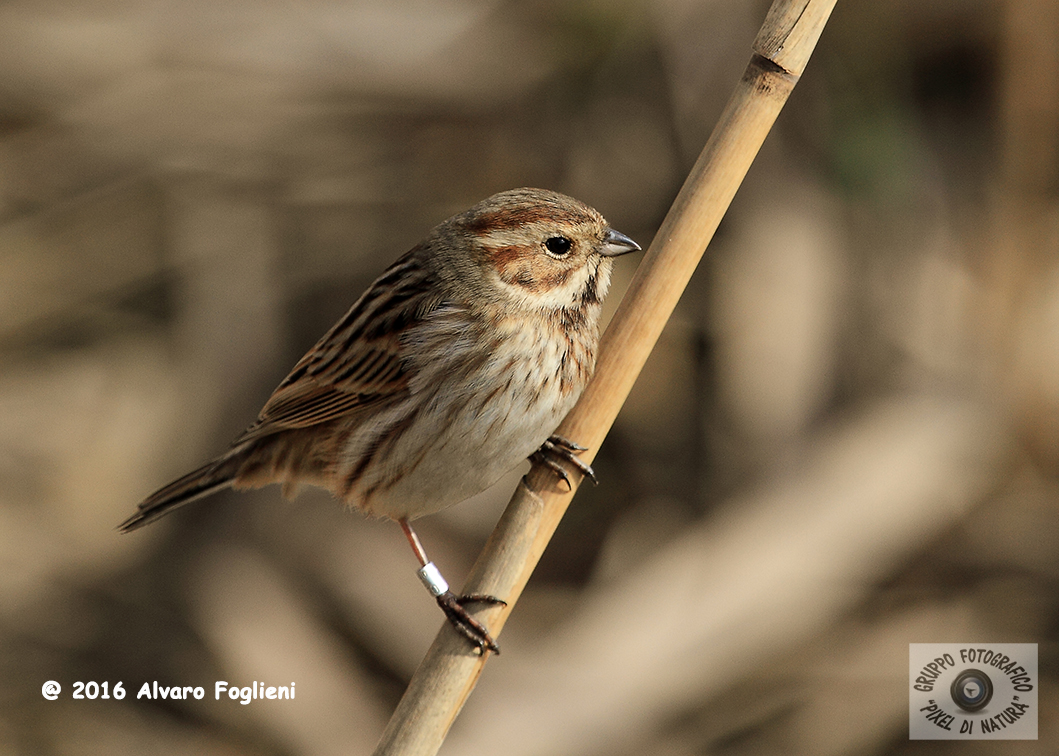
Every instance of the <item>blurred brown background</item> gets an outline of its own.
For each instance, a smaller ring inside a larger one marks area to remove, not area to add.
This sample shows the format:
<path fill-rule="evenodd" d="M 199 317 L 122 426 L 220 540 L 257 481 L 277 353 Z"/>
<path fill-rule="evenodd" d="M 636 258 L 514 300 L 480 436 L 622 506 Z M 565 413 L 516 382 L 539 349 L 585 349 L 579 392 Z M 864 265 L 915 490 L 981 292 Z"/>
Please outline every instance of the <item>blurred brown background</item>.
<path fill-rule="evenodd" d="M 350 0 L 7 1 L 0 17 L 0 754 L 367 754 L 443 618 L 415 578 L 415 562 L 396 526 L 344 512 L 319 491 L 285 503 L 276 488 L 204 501 L 128 537 L 114 529 L 144 495 L 226 447 L 297 359 L 380 271 L 440 220 L 497 190 L 533 184 L 577 195 L 646 247 L 739 76 L 768 3 L 739 0 Z M 516 755 L 1009 752 L 1013 744 L 908 742 L 906 689 L 909 642 L 1039 642 L 1041 661 L 1040 741 L 1018 745 L 1019 753 L 1055 752 L 1059 573 L 1059 4 L 1053 0 L 844 0 L 597 460 L 602 485 L 580 492 L 502 637 L 504 655 L 491 662 L 442 753 Z M 459 585 L 517 480 L 518 472 L 479 500 L 421 522 L 420 535 L 451 582 Z M 214 702 L 213 681 L 298 686 L 295 702 Z M 141 684 L 204 686 L 204 701 L 135 700 Z M 124 681 L 125 701 L 71 701 L 77 681 Z M 619 262 L 613 309 L 638 259 Z M 51 678 L 64 685 L 60 700 L 44 701 L 39 686 Z"/>

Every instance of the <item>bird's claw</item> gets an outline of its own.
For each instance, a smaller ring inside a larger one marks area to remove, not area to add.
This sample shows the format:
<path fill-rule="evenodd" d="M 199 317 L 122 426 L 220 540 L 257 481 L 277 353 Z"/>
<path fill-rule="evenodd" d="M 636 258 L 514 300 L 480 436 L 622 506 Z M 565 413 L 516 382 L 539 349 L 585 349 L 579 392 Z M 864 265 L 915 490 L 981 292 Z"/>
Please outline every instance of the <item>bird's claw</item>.
<path fill-rule="evenodd" d="M 569 490 L 574 490 L 568 472 L 561 462 L 567 462 L 575 468 L 585 477 L 589 478 L 595 485 L 599 483 L 591 466 L 579 458 L 578 454 L 587 448 L 558 435 L 552 435 L 538 450 L 531 455 L 530 459 L 540 463 L 557 474 L 560 479 L 564 482 Z"/>
<path fill-rule="evenodd" d="M 506 602 L 493 596 L 479 594 L 457 595 L 450 591 L 446 591 L 436 597 L 436 601 L 450 623 L 457 631 L 475 645 L 479 655 L 484 654 L 486 648 L 496 654 L 500 654 L 500 649 L 486 628 L 466 611 L 464 605 L 468 603 L 482 603 L 493 605 L 506 606 Z"/>

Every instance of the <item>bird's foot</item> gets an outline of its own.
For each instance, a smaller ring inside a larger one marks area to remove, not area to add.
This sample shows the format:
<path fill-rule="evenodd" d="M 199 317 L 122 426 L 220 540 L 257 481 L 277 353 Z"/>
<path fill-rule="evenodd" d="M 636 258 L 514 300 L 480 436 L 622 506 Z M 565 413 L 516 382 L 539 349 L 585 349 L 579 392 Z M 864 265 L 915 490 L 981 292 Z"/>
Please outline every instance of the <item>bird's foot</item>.
<path fill-rule="evenodd" d="M 506 602 L 493 596 L 479 594 L 457 595 L 450 591 L 446 591 L 436 597 L 436 601 L 450 623 L 457 631 L 475 645 L 480 656 L 487 649 L 499 655 L 500 649 L 486 628 L 466 611 L 464 605 L 470 603 L 482 603 L 493 605 L 506 606 Z"/>
<path fill-rule="evenodd" d="M 559 435 L 552 435 L 539 449 L 530 456 L 531 461 L 538 462 L 557 474 L 566 485 L 569 491 L 573 489 L 569 474 L 562 462 L 569 463 L 585 477 L 589 478 L 595 484 L 599 483 L 591 466 L 579 458 L 578 453 L 587 449 Z"/>

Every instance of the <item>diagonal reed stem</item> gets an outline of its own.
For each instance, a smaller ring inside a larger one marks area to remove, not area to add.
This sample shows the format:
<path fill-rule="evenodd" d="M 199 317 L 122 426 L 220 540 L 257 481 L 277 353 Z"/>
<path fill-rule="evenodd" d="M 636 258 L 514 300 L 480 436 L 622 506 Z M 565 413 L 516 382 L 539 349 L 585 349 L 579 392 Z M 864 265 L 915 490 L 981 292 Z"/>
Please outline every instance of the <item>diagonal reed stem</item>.
<path fill-rule="evenodd" d="M 753 45 L 753 55 L 722 116 L 655 237 L 601 343 L 595 375 L 580 400 L 556 432 L 590 448 L 582 457 L 589 462 L 603 441 L 738 188 L 806 64 L 837 0 L 775 0 Z M 536 465 L 521 482 L 468 578 L 463 592 L 495 595 L 508 601 L 508 606 L 483 610 L 480 615 L 496 638 L 574 495 L 558 484 L 554 474 Z M 465 641 L 446 625 L 442 628 L 406 690 L 377 747 L 376 756 L 430 756 L 437 753 L 451 725 L 473 689 L 487 659 L 473 654 Z"/>

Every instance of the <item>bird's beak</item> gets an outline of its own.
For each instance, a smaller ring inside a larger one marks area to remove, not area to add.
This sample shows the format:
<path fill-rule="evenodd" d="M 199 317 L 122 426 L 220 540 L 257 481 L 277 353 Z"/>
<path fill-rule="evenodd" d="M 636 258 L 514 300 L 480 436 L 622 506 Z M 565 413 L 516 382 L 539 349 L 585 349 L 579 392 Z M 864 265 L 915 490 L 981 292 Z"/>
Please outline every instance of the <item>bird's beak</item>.
<path fill-rule="evenodd" d="M 640 251 L 641 247 L 629 237 L 613 229 L 608 229 L 604 237 L 604 245 L 600 251 L 603 256 L 613 257 L 636 251 Z"/>

